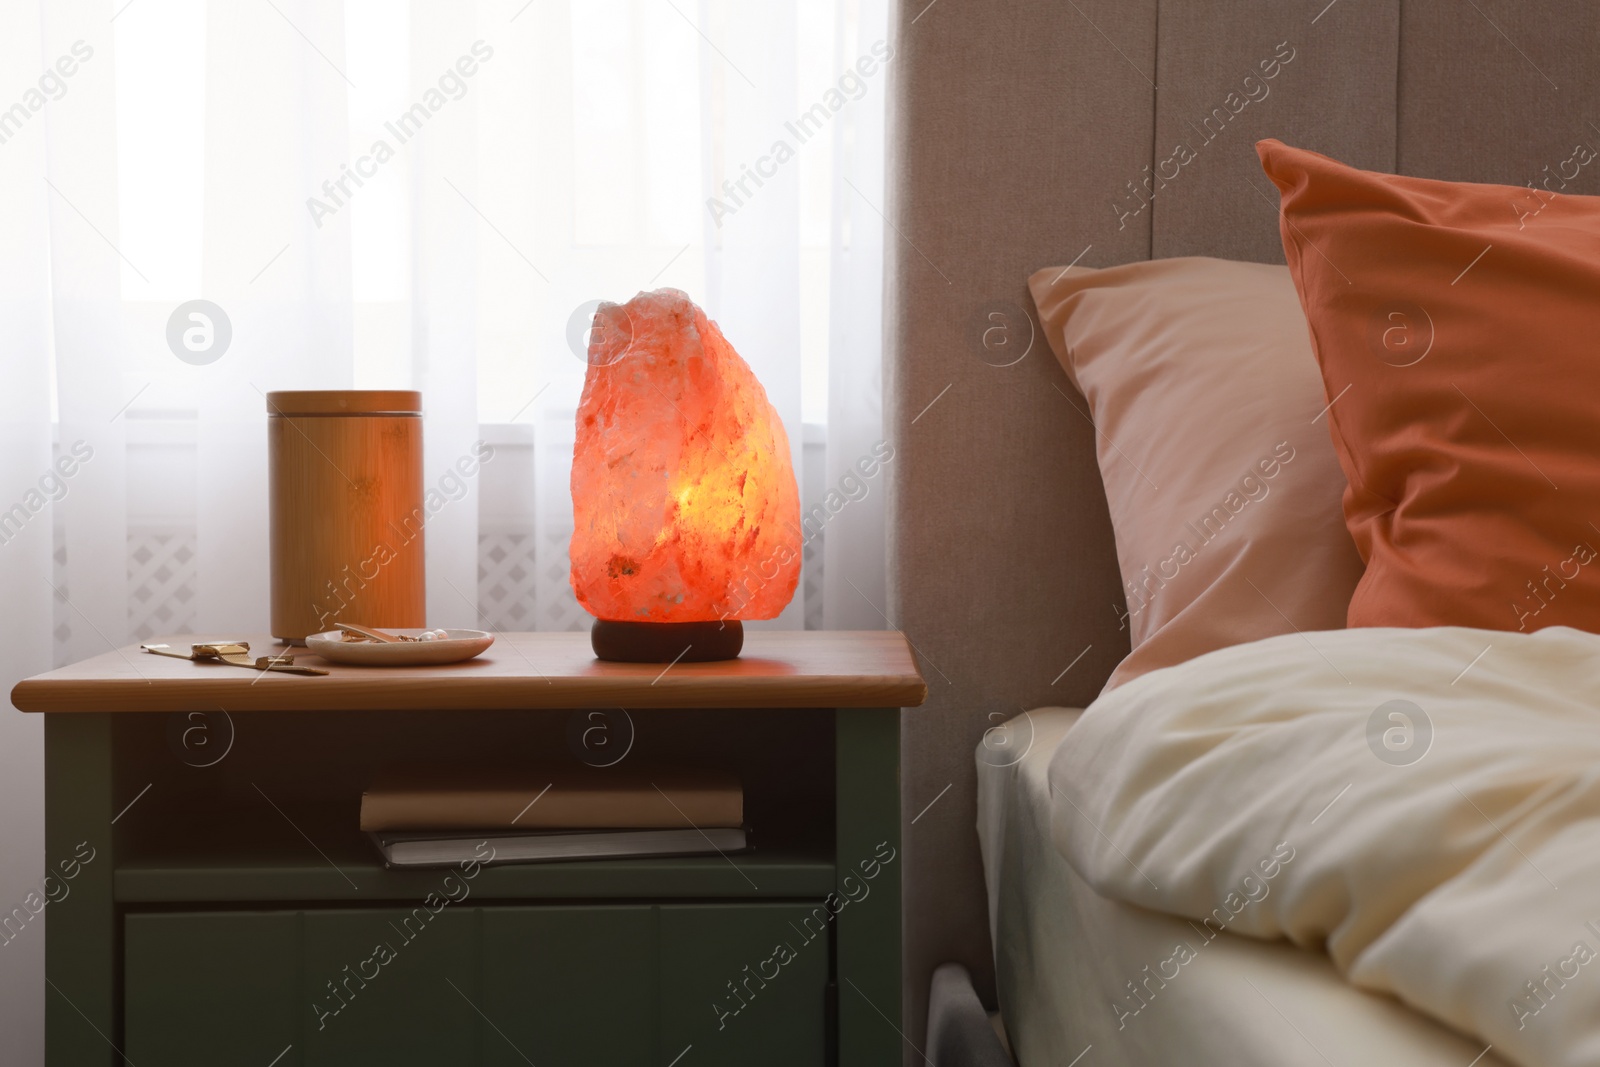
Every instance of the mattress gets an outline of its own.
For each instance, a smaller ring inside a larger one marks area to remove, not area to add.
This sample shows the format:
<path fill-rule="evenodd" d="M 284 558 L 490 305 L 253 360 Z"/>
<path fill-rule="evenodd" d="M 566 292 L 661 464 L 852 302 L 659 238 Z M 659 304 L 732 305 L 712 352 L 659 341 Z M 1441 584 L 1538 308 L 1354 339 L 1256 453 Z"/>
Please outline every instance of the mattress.
<path fill-rule="evenodd" d="M 985 867 L 1001 1014 L 1020 1066 L 1097 1067 L 1223 1062 L 1235 1067 L 1362 1067 L 1377 1063 L 1404 1063 L 1412 1067 L 1506 1067 L 1493 1052 L 1391 1000 L 1361 991 L 1345 983 L 1327 959 L 1282 942 L 1264 942 L 1225 932 L 1210 935 L 1185 921 L 1102 898 L 1083 883 L 1051 843 L 1048 762 L 1079 713 L 1070 709 L 1041 709 L 1020 716 L 990 734 L 978 751 L 978 826 Z"/>

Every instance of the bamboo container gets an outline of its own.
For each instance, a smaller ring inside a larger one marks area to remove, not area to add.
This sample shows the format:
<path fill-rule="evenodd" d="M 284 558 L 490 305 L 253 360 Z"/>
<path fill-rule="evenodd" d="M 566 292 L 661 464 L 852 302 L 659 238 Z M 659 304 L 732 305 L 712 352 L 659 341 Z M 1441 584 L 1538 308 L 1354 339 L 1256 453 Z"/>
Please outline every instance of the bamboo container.
<path fill-rule="evenodd" d="M 278 640 L 295 644 L 342 621 L 384 628 L 425 626 L 425 611 L 421 397 L 417 391 L 277 391 L 267 394 L 270 491 L 271 631 Z"/>

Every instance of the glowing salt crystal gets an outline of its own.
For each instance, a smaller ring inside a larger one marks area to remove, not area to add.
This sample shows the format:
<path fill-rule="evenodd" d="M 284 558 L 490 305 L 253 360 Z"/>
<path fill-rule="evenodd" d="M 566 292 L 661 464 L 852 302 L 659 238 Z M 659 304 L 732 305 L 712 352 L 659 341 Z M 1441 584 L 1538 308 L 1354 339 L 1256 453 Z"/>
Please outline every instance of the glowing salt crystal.
<path fill-rule="evenodd" d="M 597 618 L 615 621 L 680 622 L 774 618 L 793 597 L 802 556 L 798 493 L 784 426 L 752 371 L 700 308 L 679 290 L 664 289 L 640 294 L 624 305 L 602 304 L 596 313 L 585 383 L 578 412 L 571 483 L 575 524 L 571 545 L 571 583 L 580 604 Z"/>

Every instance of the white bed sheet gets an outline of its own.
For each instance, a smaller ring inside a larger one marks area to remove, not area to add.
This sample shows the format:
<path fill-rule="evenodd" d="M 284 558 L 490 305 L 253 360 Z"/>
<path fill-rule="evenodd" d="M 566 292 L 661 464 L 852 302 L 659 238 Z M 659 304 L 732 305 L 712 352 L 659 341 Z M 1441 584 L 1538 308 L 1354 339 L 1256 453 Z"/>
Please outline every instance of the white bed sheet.
<path fill-rule="evenodd" d="M 1188 922 L 1100 897 L 1082 881 L 1051 843 L 1048 765 L 1079 711 L 1041 708 L 1013 720 L 978 750 L 978 828 L 984 858 L 1001 1009 L 1011 1045 L 1022 1067 L 1047 1067 L 1226 1063 L 1233 1067 L 1358 1067 L 1392 1063 L 1418 1067 L 1506 1067 L 1492 1051 L 1390 1000 L 1349 986 L 1326 959 L 1282 942 L 1266 942 L 1224 932 L 1208 943 Z M 1161 979 L 1159 969 L 1181 941 L 1196 953 L 1169 982 Z M 1135 998 L 1128 984 L 1141 985 L 1142 998 Z"/>

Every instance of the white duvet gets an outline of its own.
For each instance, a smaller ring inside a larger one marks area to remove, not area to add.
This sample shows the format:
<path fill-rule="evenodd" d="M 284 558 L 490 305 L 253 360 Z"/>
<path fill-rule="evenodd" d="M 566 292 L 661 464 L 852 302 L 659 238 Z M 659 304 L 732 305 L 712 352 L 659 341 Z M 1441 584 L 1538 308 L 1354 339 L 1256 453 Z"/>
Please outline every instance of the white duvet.
<path fill-rule="evenodd" d="M 1220 928 L 1324 950 L 1357 986 L 1387 993 L 1493 1046 L 1499 1056 L 1527 1067 L 1600 1066 L 1600 637 L 1559 627 L 1526 634 L 1437 627 L 1423 630 L 1364 629 L 1289 635 L 1223 650 L 1139 678 L 1101 697 L 1086 711 L 1051 764 L 1053 839 L 1082 877 L 1104 895 L 1189 918 L 1194 933 L 1107 1011 L 1134 1012 L 1167 981 L 1183 981 L 1183 967 Z"/>

